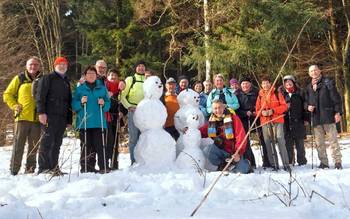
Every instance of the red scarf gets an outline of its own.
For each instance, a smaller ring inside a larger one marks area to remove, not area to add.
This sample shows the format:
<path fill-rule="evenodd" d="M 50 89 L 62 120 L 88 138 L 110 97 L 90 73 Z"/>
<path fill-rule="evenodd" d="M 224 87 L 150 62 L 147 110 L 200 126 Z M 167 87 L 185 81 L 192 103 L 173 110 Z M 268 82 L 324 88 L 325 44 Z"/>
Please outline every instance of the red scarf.
<path fill-rule="evenodd" d="M 286 91 L 289 93 L 294 93 L 295 91 L 295 87 L 293 86 L 294 87 L 286 88 Z"/>

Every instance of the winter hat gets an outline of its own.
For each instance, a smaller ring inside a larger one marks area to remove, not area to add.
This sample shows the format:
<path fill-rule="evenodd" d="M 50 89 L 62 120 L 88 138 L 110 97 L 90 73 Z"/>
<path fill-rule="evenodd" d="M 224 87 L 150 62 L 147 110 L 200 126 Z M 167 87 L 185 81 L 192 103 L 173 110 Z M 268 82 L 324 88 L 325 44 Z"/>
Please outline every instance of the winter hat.
<path fill-rule="evenodd" d="M 238 84 L 238 80 L 234 78 L 233 78 L 229 81 L 230 85 L 237 84 Z"/>
<path fill-rule="evenodd" d="M 248 77 L 242 77 L 239 82 L 240 84 L 245 81 L 248 82 L 252 83 L 251 79 Z"/>
<path fill-rule="evenodd" d="M 146 63 L 142 60 L 140 60 L 136 62 L 134 66 L 135 71 L 137 67 L 137 66 L 142 64 L 142 65 L 146 66 Z"/>
<path fill-rule="evenodd" d="M 167 84 L 172 83 L 176 83 L 176 80 L 173 78 L 171 77 L 167 79 L 166 82 Z"/>
<path fill-rule="evenodd" d="M 68 60 L 64 57 L 57 57 L 54 62 L 54 66 L 55 66 L 61 63 L 66 63 L 64 64 L 68 65 Z"/>
<path fill-rule="evenodd" d="M 186 77 L 188 76 L 182 75 L 178 77 L 178 81 L 184 80 L 184 79 L 188 81 L 190 80 Z"/>
<path fill-rule="evenodd" d="M 294 76 L 290 75 L 287 75 L 283 77 L 283 81 L 285 82 L 286 80 L 290 80 L 294 82 L 292 83 L 296 83 L 296 80 Z"/>

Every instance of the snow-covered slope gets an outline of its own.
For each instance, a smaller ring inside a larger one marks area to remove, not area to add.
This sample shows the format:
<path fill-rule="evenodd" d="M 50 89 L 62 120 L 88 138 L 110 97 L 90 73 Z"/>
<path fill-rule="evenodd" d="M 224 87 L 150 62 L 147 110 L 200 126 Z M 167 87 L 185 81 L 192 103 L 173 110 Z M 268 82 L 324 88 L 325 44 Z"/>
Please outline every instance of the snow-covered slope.
<path fill-rule="evenodd" d="M 79 144 L 78 140 L 66 138 L 61 149 L 61 161 L 64 171 L 72 173 L 68 176 L 51 178 L 47 175 L 25 175 L 11 176 L 8 171 L 10 156 L 10 147 L 0 147 L 0 219 L 25 218 L 33 219 L 38 218 L 50 219 L 57 218 L 143 218 L 187 218 L 198 204 L 214 179 L 218 176 L 218 172 L 207 173 L 205 178 L 192 172 L 177 171 L 147 174 L 129 168 L 129 154 L 120 155 L 121 170 L 106 175 L 94 174 L 78 174 Z M 325 170 L 311 169 L 311 162 L 306 166 L 293 168 L 293 175 L 298 181 L 291 184 L 291 196 L 295 198 L 290 207 L 286 207 L 282 202 L 289 204 L 289 199 L 284 187 L 288 190 L 289 173 L 283 171 L 273 172 L 259 168 L 253 174 L 245 175 L 232 174 L 222 177 L 194 218 L 318 218 L 327 218 L 342 219 L 350 218 L 350 139 L 341 139 L 344 170 L 334 170 L 331 162 L 331 169 Z M 253 151 L 257 156 L 257 163 L 261 166 L 260 151 Z M 311 161 L 311 149 L 307 150 L 307 159 Z M 314 193 L 312 199 L 309 198 L 313 190 L 325 198 Z M 317 152 L 314 152 L 316 162 Z M 69 154 L 73 154 L 72 160 Z"/>

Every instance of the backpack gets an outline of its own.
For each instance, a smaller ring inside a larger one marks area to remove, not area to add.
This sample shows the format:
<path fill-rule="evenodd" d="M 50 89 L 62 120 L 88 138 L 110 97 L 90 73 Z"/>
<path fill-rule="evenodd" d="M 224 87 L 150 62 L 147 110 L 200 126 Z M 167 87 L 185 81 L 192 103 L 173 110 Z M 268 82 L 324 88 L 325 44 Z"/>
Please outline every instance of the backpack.
<path fill-rule="evenodd" d="M 129 100 L 129 94 L 131 90 L 135 84 L 135 83 L 139 82 L 137 83 L 144 83 L 144 81 L 136 80 L 136 78 L 134 74 L 132 77 L 132 82 L 129 90 L 126 96 L 127 101 L 132 104 L 133 104 L 135 103 L 131 103 Z"/>
<path fill-rule="evenodd" d="M 40 73 L 33 81 L 27 79 L 27 78 L 24 72 L 20 72 L 18 75 L 19 81 L 19 83 L 16 94 L 17 94 L 18 97 L 18 92 L 21 86 L 26 83 L 32 83 L 32 85 L 31 92 L 33 97 L 35 98 L 37 92 L 38 84 L 39 81 L 41 77 Z"/>

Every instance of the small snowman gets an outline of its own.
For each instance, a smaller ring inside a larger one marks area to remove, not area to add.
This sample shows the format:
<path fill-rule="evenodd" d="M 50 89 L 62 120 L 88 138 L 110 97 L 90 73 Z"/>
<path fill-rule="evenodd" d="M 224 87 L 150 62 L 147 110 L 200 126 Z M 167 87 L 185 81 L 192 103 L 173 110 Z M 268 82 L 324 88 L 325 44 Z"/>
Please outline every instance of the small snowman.
<path fill-rule="evenodd" d="M 193 113 L 189 112 L 188 115 L 186 122 L 187 127 L 185 132 L 183 135 L 183 139 L 184 149 L 180 153 L 176 160 L 176 162 L 177 166 L 181 168 L 186 169 L 196 168 L 197 164 L 202 170 L 204 168 L 205 164 L 205 158 L 203 153 L 201 149 L 200 150 L 201 138 L 201 134 L 199 130 L 198 131 L 199 125 L 199 116 L 197 112 L 193 111 Z"/>
<path fill-rule="evenodd" d="M 168 133 L 163 129 L 167 116 L 167 112 L 165 107 L 159 99 L 163 92 L 163 85 L 158 76 L 152 76 L 146 79 L 143 86 L 144 94 L 144 99 L 137 105 L 134 116 L 135 126 L 140 129 L 141 133 L 135 149 L 135 157 L 136 163 L 140 166 L 144 166 L 150 169 L 156 169 L 167 168 L 173 165 L 176 157 L 176 150 L 175 145 L 176 143 L 169 133 Z"/>
<path fill-rule="evenodd" d="M 179 109 L 175 114 L 174 119 L 175 127 L 178 131 L 180 134 L 180 136 L 177 142 L 176 147 L 176 154 L 179 155 L 179 154 L 184 148 L 183 139 L 183 135 L 184 131 L 187 126 L 187 119 L 189 115 L 194 113 L 198 115 L 198 117 L 199 127 L 200 127 L 204 124 L 205 120 L 202 112 L 200 111 L 199 106 L 199 100 L 200 102 L 199 94 L 191 89 L 184 89 L 177 97 L 177 99 L 180 107 Z"/>

